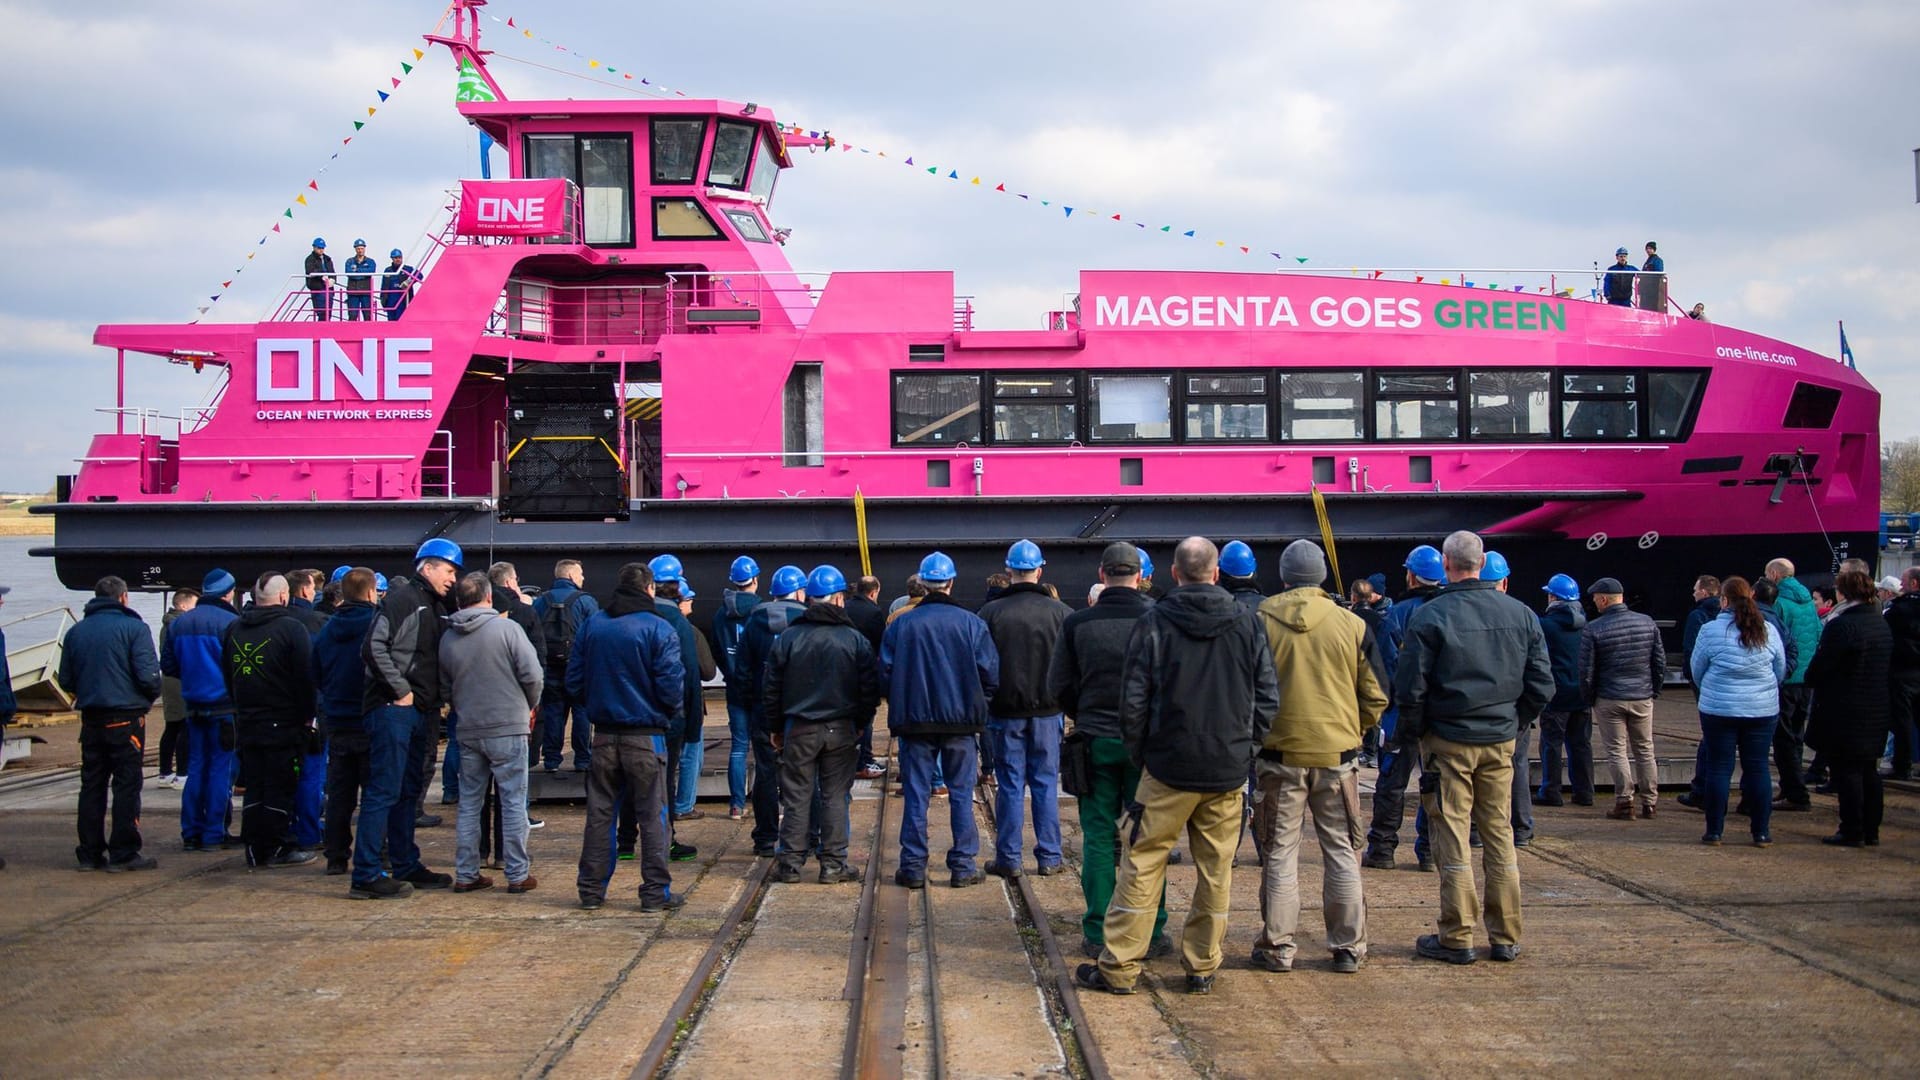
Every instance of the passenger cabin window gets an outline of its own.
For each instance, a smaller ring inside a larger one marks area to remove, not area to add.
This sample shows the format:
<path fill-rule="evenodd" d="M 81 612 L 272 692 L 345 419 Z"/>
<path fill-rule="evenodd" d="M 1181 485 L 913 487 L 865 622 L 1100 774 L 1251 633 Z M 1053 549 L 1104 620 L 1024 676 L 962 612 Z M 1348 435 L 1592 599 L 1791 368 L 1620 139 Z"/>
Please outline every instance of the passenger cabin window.
<path fill-rule="evenodd" d="M 776 154 L 771 144 L 771 140 L 763 139 L 759 144 L 755 163 L 750 183 L 750 194 L 761 201 L 763 206 L 770 207 L 772 195 L 778 178 L 779 166 Z"/>
<path fill-rule="evenodd" d="M 1280 373 L 1280 437 L 1282 441 L 1308 442 L 1357 440 L 1365 437 L 1365 375 L 1357 371 L 1307 371 Z"/>
<path fill-rule="evenodd" d="M 770 238 L 753 212 L 746 209 L 727 209 L 723 211 L 744 240 L 756 242 L 770 242 Z"/>
<path fill-rule="evenodd" d="M 1469 377 L 1469 434 L 1477 438 L 1546 438 L 1551 436 L 1551 372 L 1498 370 L 1470 372 Z"/>
<path fill-rule="evenodd" d="M 1640 437 L 1639 376 L 1635 373 L 1596 373 L 1562 374 L 1562 433 L 1566 439 L 1592 441 L 1630 440 Z"/>
<path fill-rule="evenodd" d="M 1091 442 L 1129 442 L 1171 440 L 1173 436 L 1171 405 L 1171 375 L 1130 375 L 1096 375 L 1089 378 L 1090 415 L 1089 432 Z"/>
<path fill-rule="evenodd" d="M 993 378 L 993 440 L 997 443 L 1064 443 L 1075 439 L 1077 431 L 1077 377 L 1072 374 L 1044 373 L 1010 373 Z"/>
<path fill-rule="evenodd" d="M 1459 435 L 1459 400 L 1457 375 L 1442 373 L 1375 374 L 1375 437 L 1380 440 L 1452 440 Z"/>
<path fill-rule="evenodd" d="M 1660 439 L 1678 439 L 1687 428 L 1699 400 L 1703 377 L 1699 371 L 1687 372 L 1653 372 L 1649 376 L 1651 436 Z"/>
<path fill-rule="evenodd" d="M 653 184 L 689 184 L 694 182 L 705 133 L 705 118 L 680 118 L 656 117 L 650 121 L 652 150 L 651 171 Z"/>
<path fill-rule="evenodd" d="M 823 465 L 823 435 L 824 409 L 821 364 L 795 364 L 783 389 L 783 431 L 784 465 L 788 467 L 817 467 Z"/>
<path fill-rule="evenodd" d="M 620 135 L 533 134 L 526 137 L 526 175 L 530 178 L 565 178 L 580 187 L 585 242 L 591 245 L 624 246 L 633 244 L 633 174 L 630 137 Z"/>
<path fill-rule="evenodd" d="M 1264 373 L 1225 373 L 1217 375 L 1190 375 L 1185 378 L 1185 437 L 1190 441 L 1241 440 L 1266 441 L 1269 437 L 1268 410 L 1268 376 Z"/>
<path fill-rule="evenodd" d="M 980 374 L 895 375 L 893 401 L 893 437 L 897 445 L 948 445 L 979 443 L 981 436 Z"/>
<path fill-rule="evenodd" d="M 715 240 L 724 238 L 718 226 L 696 199 L 684 197 L 671 197 L 653 199 L 653 235 L 655 239 Z"/>
<path fill-rule="evenodd" d="M 707 176 L 708 185 L 744 190 L 753 152 L 756 127 L 750 123 L 723 120 L 718 122 L 711 161 Z"/>
<path fill-rule="evenodd" d="M 1814 429 L 1825 429 L 1831 426 L 1841 397 L 1841 390 L 1800 382 L 1795 385 L 1783 422 L 1785 428 Z"/>

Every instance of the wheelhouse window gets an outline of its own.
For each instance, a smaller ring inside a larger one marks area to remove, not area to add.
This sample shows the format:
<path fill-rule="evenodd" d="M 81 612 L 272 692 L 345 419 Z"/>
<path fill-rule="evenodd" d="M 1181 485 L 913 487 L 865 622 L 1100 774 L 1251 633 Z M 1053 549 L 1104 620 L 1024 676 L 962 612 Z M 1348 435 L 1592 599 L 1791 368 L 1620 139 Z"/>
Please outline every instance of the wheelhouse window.
<path fill-rule="evenodd" d="M 1841 390 L 1798 381 L 1795 386 L 1783 423 L 1783 427 L 1803 429 L 1825 429 L 1831 426 L 1841 397 Z"/>
<path fill-rule="evenodd" d="M 1703 389 L 1704 373 L 1697 371 L 1655 372 L 1648 375 L 1650 407 L 1651 436 L 1658 439 L 1681 439 L 1687 436 Z"/>
<path fill-rule="evenodd" d="M 786 383 L 783 395 L 783 464 L 788 467 L 817 467 L 823 465 L 823 438 L 824 408 L 821 364 L 794 364 Z"/>
<path fill-rule="evenodd" d="M 762 139 L 759 144 L 750 184 L 750 194 L 761 202 L 763 206 L 770 207 L 773 192 L 778 178 L 779 166 L 776 153 L 769 139 Z"/>
<path fill-rule="evenodd" d="M 705 118 L 655 117 L 650 122 L 652 151 L 651 160 L 651 174 L 653 184 L 689 184 L 694 182 L 705 134 Z"/>
<path fill-rule="evenodd" d="M 1637 439 L 1641 434 L 1641 417 L 1639 399 L 1641 375 L 1630 372 L 1562 373 L 1561 399 L 1563 436 L 1571 440 L 1608 441 Z"/>
<path fill-rule="evenodd" d="M 1375 437 L 1380 440 L 1452 440 L 1460 435 L 1458 377 L 1451 373 L 1375 373 Z"/>
<path fill-rule="evenodd" d="M 712 156 L 707 175 L 707 183 L 714 186 L 744 190 L 755 143 L 755 124 L 723 120 L 717 125 Z"/>
<path fill-rule="evenodd" d="M 755 242 L 770 242 L 770 238 L 756 216 L 752 211 L 743 209 L 725 209 L 724 213 L 733 224 L 743 239 Z"/>
<path fill-rule="evenodd" d="M 1172 377 L 1168 375 L 1095 375 L 1089 377 L 1090 418 L 1089 433 L 1091 442 L 1171 441 L 1174 435 L 1171 408 Z"/>
<path fill-rule="evenodd" d="M 1191 441 L 1266 441 L 1269 437 L 1268 408 L 1269 375 L 1263 372 L 1253 374 L 1185 375 L 1185 438 Z"/>
<path fill-rule="evenodd" d="M 715 240 L 724 238 L 719 228 L 697 199 L 686 197 L 665 197 L 653 199 L 653 235 L 655 239 Z"/>
<path fill-rule="evenodd" d="M 981 436 L 981 375 L 972 373 L 927 375 L 917 374 L 895 375 L 893 399 L 893 438 L 897 445 L 947 445 L 979 443 Z"/>
<path fill-rule="evenodd" d="M 526 173 L 529 178 L 563 178 L 574 182 L 580 189 L 585 242 L 591 245 L 624 246 L 633 244 L 633 174 L 630 137 L 620 135 L 529 134 L 526 138 Z"/>
<path fill-rule="evenodd" d="M 1365 375 L 1357 371 L 1304 371 L 1280 373 L 1280 441 L 1347 441 L 1365 438 Z"/>
<path fill-rule="evenodd" d="M 1477 438 L 1546 438 L 1551 436 L 1551 373 L 1547 371 L 1496 370 L 1469 372 L 1469 434 Z"/>
<path fill-rule="evenodd" d="M 1070 373 L 1011 373 L 995 376 L 992 385 L 993 409 L 993 438 L 996 443 L 1064 443 L 1076 438 L 1078 417 L 1077 376 Z"/>

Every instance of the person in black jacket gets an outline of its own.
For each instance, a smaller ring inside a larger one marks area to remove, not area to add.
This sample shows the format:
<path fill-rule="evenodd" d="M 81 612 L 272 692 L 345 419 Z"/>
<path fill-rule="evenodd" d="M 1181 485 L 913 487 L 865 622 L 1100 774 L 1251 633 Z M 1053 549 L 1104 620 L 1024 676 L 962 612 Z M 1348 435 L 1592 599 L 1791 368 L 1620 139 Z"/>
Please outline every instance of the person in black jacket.
<path fill-rule="evenodd" d="M 886 627 L 888 613 L 877 601 L 883 585 L 878 577 L 867 575 L 855 579 L 847 596 L 846 611 L 854 626 L 866 636 L 876 656 Z M 875 758 L 872 743 L 872 725 L 862 732 L 860 747 L 860 766 L 856 776 L 861 779 L 878 779 L 885 775 L 885 766 Z"/>
<path fill-rule="evenodd" d="M 340 588 L 331 618 L 312 643 L 312 655 L 318 722 L 325 735 L 328 759 L 323 841 L 328 876 L 347 875 L 353 852 L 353 818 L 370 769 L 369 744 L 361 708 L 366 678 L 360 648 L 376 612 L 375 572 L 365 567 L 351 568 L 336 585 Z"/>
<path fill-rule="evenodd" d="M 1077 741 L 1084 741 L 1091 787 L 1076 799 L 1082 836 L 1081 887 L 1084 899 L 1082 952 L 1096 959 L 1104 946 L 1104 918 L 1114 890 L 1119 860 L 1119 821 L 1134 798 L 1141 770 L 1130 758 L 1119 724 L 1119 704 L 1126 646 L 1137 621 L 1152 605 L 1138 590 L 1139 554 L 1130 544 L 1115 541 L 1103 550 L 1099 574 L 1103 586 L 1095 603 L 1070 615 L 1063 624 L 1048 676 L 1049 690 L 1072 723 Z M 1167 917 L 1163 886 L 1148 956 L 1156 956 L 1171 950 L 1163 932 Z"/>
<path fill-rule="evenodd" d="M 1878 845 L 1883 813 L 1883 788 L 1877 766 L 1888 735 L 1890 670 L 1894 647 L 1893 633 L 1879 612 L 1873 579 L 1860 570 L 1845 570 L 1835 584 L 1841 600 L 1822 631 L 1819 644 L 1806 673 L 1806 683 L 1815 690 L 1806 743 L 1826 757 L 1839 805 L 1839 829 L 1821 842 L 1831 845 L 1853 847 Z"/>
<path fill-rule="evenodd" d="M 1593 805 L 1592 746 L 1592 711 L 1581 693 L 1578 662 L 1581 633 L 1587 623 L 1576 580 L 1566 574 L 1556 574 L 1543 589 L 1550 597 L 1545 611 L 1539 616 L 1555 681 L 1554 695 L 1540 715 L 1542 776 L 1532 800 L 1535 806 L 1563 806 L 1561 790 L 1561 756 L 1564 748 L 1573 803 L 1584 807 Z"/>
<path fill-rule="evenodd" d="M 304 262 L 307 289 L 309 290 L 315 321 L 327 321 L 330 317 L 331 277 L 335 270 L 335 264 L 326 251 L 325 239 L 317 237 L 313 240 L 312 249 Z"/>
<path fill-rule="evenodd" d="M 745 696 L 746 679 L 739 673 L 736 662 L 748 615 L 763 599 L 758 593 L 760 567 L 750 556 L 740 555 L 730 567 L 728 587 L 724 589 L 719 610 L 714 613 L 709 634 L 714 658 L 724 680 L 729 731 L 728 778 L 730 819 L 739 820 L 744 816 L 747 797 L 748 765 L 751 759 L 750 706 Z"/>
<path fill-rule="evenodd" d="M 1061 626 L 1072 610 L 1046 592 L 1039 581 L 1045 561 L 1038 546 L 1024 539 L 1011 547 L 1006 560 L 1011 581 L 1002 595 L 980 609 L 1000 658 L 1000 680 L 989 706 L 988 737 L 994 741 L 996 857 L 982 868 L 985 872 L 1010 879 L 1020 875 L 1022 863 L 1023 798 L 1031 791 L 1033 827 L 1038 874 L 1045 876 L 1065 872 L 1058 808 L 1060 751 L 1065 721 L 1047 681 Z"/>
<path fill-rule="evenodd" d="M 775 879 L 784 882 L 798 882 L 811 831 L 818 829 L 819 882 L 826 885 L 859 879 L 860 869 L 846 865 L 849 830 L 848 801 L 858 761 L 859 731 L 871 727 L 881 694 L 871 645 L 845 614 L 846 580 L 837 568 L 823 564 L 808 576 L 806 609 L 774 643 L 763 673 L 763 704 L 771 728 L 770 739 L 780 753 L 781 846 Z M 813 807 L 824 809 L 824 821 L 813 821 Z"/>
<path fill-rule="evenodd" d="M 1888 605 L 1885 616 L 1894 643 L 1890 665 L 1890 716 L 1894 743 L 1891 779 L 1912 780 L 1916 745 L 1920 732 L 1916 727 L 1916 706 L 1920 704 L 1920 567 L 1909 567 L 1901 577 L 1901 591 Z"/>
<path fill-rule="evenodd" d="M 236 709 L 236 732 L 242 772 L 247 780 L 241 827 L 250 867 L 286 867 L 311 863 L 317 856 L 293 842 L 293 815 L 301 759 L 311 734 L 316 699 L 311 656 L 311 637 L 295 609 L 288 605 L 290 589 L 287 577 L 271 571 L 255 582 L 253 604 L 224 632 L 224 674 Z"/>
<path fill-rule="evenodd" d="M 1605 741 L 1615 789 L 1615 806 L 1606 814 L 1610 819 L 1632 820 L 1637 802 L 1639 818 L 1654 818 L 1658 799 L 1657 766 L 1654 756 L 1652 724 L 1653 700 L 1659 696 L 1667 667 L 1662 636 L 1650 616 L 1629 610 L 1620 581 L 1610 577 L 1597 580 L 1588 590 L 1598 613 L 1582 632 L 1578 664 L 1583 698 L 1592 704 L 1595 722 Z"/>
<path fill-rule="evenodd" d="M 128 587 L 123 579 L 111 575 L 100 579 L 79 623 L 67 632 L 57 675 L 58 684 L 74 697 L 74 705 L 81 715 L 81 783 L 78 814 L 77 869 L 84 870 L 133 871 L 154 869 L 158 860 L 143 855 L 139 824 L 146 716 L 162 689 L 160 667 L 150 631 L 140 616 L 127 606 Z M 112 833 L 105 832 L 109 785 L 112 789 Z"/>
<path fill-rule="evenodd" d="M 1181 831 L 1189 837 L 1198 879 L 1181 939 L 1187 993 L 1210 994 L 1226 934 L 1233 857 L 1242 824 L 1242 802 L 1247 776 L 1280 702 L 1271 651 L 1255 620 L 1218 586 L 1218 550 L 1204 537 L 1189 537 L 1175 549 L 1173 575 L 1176 587 L 1142 616 L 1126 647 L 1118 723 L 1130 756 L 1143 770 L 1130 813 L 1119 880 L 1104 922 L 1105 947 L 1097 964 L 1081 964 L 1074 977 L 1082 987 L 1131 994 L 1149 945 L 1150 907 L 1162 891 L 1167 857 Z"/>
<path fill-rule="evenodd" d="M 778 853 L 780 808 L 778 751 L 772 740 L 772 721 L 765 712 L 763 685 L 766 662 L 778 637 L 803 613 L 807 575 L 796 566 L 782 566 L 769 578 L 770 597 L 750 610 L 735 660 L 735 669 L 740 673 L 749 709 L 749 732 L 752 743 L 754 778 L 750 795 L 754 821 L 751 836 L 756 857 L 773 857 Z"/>

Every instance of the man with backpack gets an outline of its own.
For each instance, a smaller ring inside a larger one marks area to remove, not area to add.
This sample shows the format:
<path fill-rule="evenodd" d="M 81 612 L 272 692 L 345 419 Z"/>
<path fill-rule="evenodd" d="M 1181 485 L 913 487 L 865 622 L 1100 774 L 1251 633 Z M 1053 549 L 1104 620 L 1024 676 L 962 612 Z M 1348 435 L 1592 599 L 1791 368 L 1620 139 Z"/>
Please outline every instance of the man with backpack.
<path fill-rule="evenodd" d="M 769 581 L 770 598 L 751 609 L 733 663 L 742 676 L 742 688 L 749 706 L 749 725 L 754 761 L 754 780 L 751 794 L 754 820 L 751 837 L 756 857 L 775 857 L 779 838 L 780 798 L 778 772 L 778 752 L 772 741 L 772 726 L 764 711 L 763 684 L 766 664 L 778 636 L 805 612 L 806 573 L 796 566 L 787 565 L 775 570 Z"/>
<path fill-rule="evenodd" d="M 563 741 L 570 723 L 574 756 L 574 772 L 586 773 L 591 765 L 590 731 L 584 703 L 570 696 L 565 684 L 565 673 L 578 630 L 599 608 L 593 597 L 584 591 L 584 569 L 576 559 L 560 559 L 555 566 L 555 582 L 532 604 L 545 640 L 543 692 L 540 705 L 541 737 L 539 745 L 547 772 L 558 773 L 562 759 Z"/>
<path fill-rule="evenodd" d="M 728 766 L 729 796 L 729 818 L 739 820 L 744 816 L 746 801 L 746 769 L 751 743 L 749 724 L 750 708 L 745 689 L 746 678 L 736 668 L 736 659 L 749 614 L 763 599 L 757 594 L 759 569 L 755 560 L 744 554 L 734 560 L 729 573 L 729 587 L 725 589 L 720 609 L 714 616 L 711 633 L 715 657 L 725 680 L 730 739 Z"/>

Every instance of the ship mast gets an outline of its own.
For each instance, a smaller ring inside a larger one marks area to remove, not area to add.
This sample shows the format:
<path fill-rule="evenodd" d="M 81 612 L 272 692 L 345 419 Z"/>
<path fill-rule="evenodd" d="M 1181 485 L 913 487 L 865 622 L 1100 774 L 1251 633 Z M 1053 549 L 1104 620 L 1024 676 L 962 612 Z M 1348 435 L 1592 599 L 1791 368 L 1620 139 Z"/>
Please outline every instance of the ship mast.
<path fill-rule="evenodd" d="M 480 48 L 481 31 L 479 9 L 485 6 L 488 0 L 453 0 L 451 7 L 454 24 L 451 36 L 432 33 L 424 36 L 429 43 L 443 45 L 453 54 L 457 67 L 463 62 L 470 62 L 478 75 L 492 93 L 495 100 L 506 101 L 506 95 L 489 71 L 485 59 L 492 51 Z"/>

